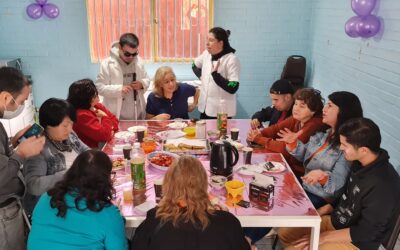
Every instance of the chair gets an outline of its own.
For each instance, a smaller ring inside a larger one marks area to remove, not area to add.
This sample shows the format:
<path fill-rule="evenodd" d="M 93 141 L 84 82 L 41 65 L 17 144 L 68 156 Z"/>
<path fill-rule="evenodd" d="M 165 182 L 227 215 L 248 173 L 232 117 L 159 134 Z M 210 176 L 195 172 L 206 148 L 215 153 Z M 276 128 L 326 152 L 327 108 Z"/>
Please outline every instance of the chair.
<path fill-rule="evenodd" d="M 393 250 L 395 245 L 396 245 L 398 237 L 399 237 L 400 229 L 400 213 L 397 218 L 396 222 L 392 231 L 389 237 L 382 243 L 383 247 L 387 250 Z"/>
<path fill-rule="evenodd" d="M 284 67 L 281 75 L 281 79 L 285 79 L 290 80 L 295 90 L 296 90 L 304 86 L 305 73 L 306 69 L 306 60 L 303 56 L 297 55 L 293 55 L 288 57 L 286 63 Z"/>

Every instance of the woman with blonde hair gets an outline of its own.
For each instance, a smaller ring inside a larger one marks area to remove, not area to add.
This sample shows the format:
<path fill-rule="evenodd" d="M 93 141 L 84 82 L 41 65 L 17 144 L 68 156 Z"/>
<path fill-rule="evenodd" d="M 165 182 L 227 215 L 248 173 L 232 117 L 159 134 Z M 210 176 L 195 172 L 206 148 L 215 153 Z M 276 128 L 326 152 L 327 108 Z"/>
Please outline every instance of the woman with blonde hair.
<path fill-rule="evenodd" d="M 221 250 L 246 249 L 250 249 L 250 246 L 244 237 L 240 223 L 233 215 L 226 211 L 218 210 L 211 205 L 208 196 L 208 185 L 207 174 L 201 163 L 198 159 L 188 156 L 183 156 L 170 167 L 165 176 L 162 189 L 163 193 L 163 197 L 160 202 L 159 206 L 148 211 L 146 219 L 138 228 L 133 239 L 132 249 L 152 249 L 156 250 L 171 249 L 179 250 L 187 249 L 210 250 L 217 249 Z"/>
<path fill-rule="evenodd" d="M 156 72 L 154 79 L 154 91 L 148 96 L 146 108 L 146 119 L 163 120 L 167 120 L 177 118 L 189 119 L 188 112 L 192 112 L 197 105 L 200 92 L 197 88 L 186 83 L 177 83 L 175 75 L 171 67 L 165 66 L 161 66 Z M 193 104 L 188 105 L 188 98 L 193 96 Z"/>

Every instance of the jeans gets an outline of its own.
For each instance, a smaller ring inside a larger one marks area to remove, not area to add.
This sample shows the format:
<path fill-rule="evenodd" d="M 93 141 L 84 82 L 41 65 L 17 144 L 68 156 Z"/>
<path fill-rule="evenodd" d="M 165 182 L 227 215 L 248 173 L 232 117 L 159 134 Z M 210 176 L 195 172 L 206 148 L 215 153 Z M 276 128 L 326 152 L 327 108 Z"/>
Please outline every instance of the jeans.
<path fill-rule="evenodd" d="M 305 191 L 307 195 L 314 206 L 316 210 L 317 209 L 327 204 L 327 201 L 320 197 L 307 191 Z"/>
<path fill-rule="evenodd" d="M 271 227 L 247 227 L 243 228 L 244 235 L 251 239 L 251 243 L 252 245 L 254 244 L 268 234 L 271 229 Z"/>
<path fill-rule="evenodd" d="M 20 201 L 15 201 L 10 204 L 0 209 L 0 249 L 5 250 L 21 250 L 26 249 L 26 242 L 24 228 L 24 221 L 22 211 L 22 206 Z"/>

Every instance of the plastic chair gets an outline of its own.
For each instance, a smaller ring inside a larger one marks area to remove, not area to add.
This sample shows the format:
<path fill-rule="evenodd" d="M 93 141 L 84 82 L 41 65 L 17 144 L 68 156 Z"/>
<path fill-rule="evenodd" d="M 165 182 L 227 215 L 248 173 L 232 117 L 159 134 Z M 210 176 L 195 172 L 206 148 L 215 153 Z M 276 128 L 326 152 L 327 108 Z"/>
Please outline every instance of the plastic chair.
<path fill-rule="evenodd" d="M 281 79 L 285 79 L 290 80 L 295 90 L 296 90 L 304 86 L 304 82 L 306 69 L 306 60 L 303 56 L 297 55 L 293 55 L 288 57 L 286 63 L 284 67 L 281 75 Z"/>

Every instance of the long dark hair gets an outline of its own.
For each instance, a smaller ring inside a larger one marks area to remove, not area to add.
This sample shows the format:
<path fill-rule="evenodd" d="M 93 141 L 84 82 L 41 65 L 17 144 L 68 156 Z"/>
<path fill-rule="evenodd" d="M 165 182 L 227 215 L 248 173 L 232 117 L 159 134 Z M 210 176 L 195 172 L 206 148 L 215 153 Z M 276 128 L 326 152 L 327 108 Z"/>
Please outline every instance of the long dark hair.
<path fill-rule="evenodd" d="M 76 108 L 74 109 L 90 109 L 92 100 L 94 98 L 98 95 L 98 92 L 95 85 L 91 79 L 84 79 L 73 82 L 70 86 L 68 96 L 67 100 Z"/>
<path fill-rule="evenodd" d="M 332 128 L 334 135 L 332 139 L 332 146 L 339 146 L 340 142 L 340 138 L 339 131 L 340 126 L 350 119 L 355 118 L 363 117 L 363 110 L 359 98 L 354 94 L 350 92 L 344 91 L 338 91 L 334 92 L 328 96 L 328 99 L 337 106 L 339 107 L 339 111 L 335 128 Z"/>
<path fill-rule="evenodd" d="M 51 189 L 47 192 L 51 198 L 50 204 L 52 208 L 58 209 L 57 216 L 64 218 L 69 207 L 65 201 L 65 196 L 68 194 L 74 197 L 75 208 L 81 211 L 88 210 L 95 212 L 100 212 L 103 208 L 111 205 L 112 196 L 116 192 L 113 188 L 111 177 L 112 163 L 109 157 L 104 152 L 97 150 L 89 150 L 82 153 L 76 158 L 71 167 L 66 173 L 63 179 L 59 182 Z M 82 205 L 81 201 L 85 201 L 85 205 Z"/>

